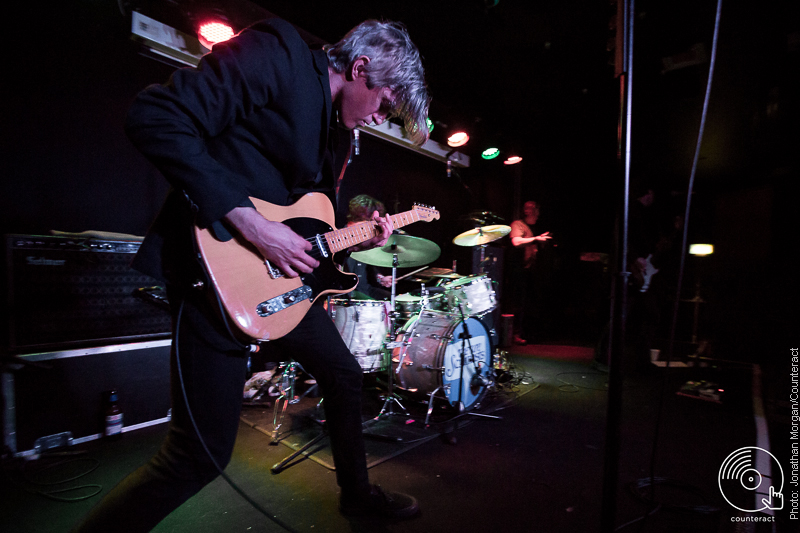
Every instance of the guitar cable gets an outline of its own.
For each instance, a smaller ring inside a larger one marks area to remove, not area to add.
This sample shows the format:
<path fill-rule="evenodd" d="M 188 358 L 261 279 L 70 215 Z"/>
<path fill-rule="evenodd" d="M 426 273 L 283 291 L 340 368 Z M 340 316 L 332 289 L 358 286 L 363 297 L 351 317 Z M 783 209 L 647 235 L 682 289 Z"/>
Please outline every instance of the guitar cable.
<path fill-rule="evenodd" d="M 270 520 L 290 533 L 298 533 L 293 528 L 281 520 L 274 514 L 265 509 L 234 482 L 224 471 L 211 452 L 202 436 L 191 409 L 183 375 L 179 347 L 179 334 L 185 301 L 183 297 L 178 310 L 175 326 L 175 336 L 174 341 L 176 364 L 182 394 L 186 407 L 188 416 L 200 443 L 208 457 L 222 478 L 246 501 L 254 508 Z M 211 290 L 223 324 L 231 340 L 240 345 L 243 351 L 247 353 L 255 353 L 259 351 L 259 344 L 244 344 L 234 335 L 220 297 L 216 290 L 209 286 L 210 277 L 197 246 L 197 241 L 192 231 L 191 241 L 195 257 L 205 278 L 201 287 Z M 307 253 L 316 259 L 321 259 L 321 254 L 315 238 L 305 239 L 312 244 L 312 250 Z"/>
<path fill-rule="evenodd" d="M 235 483 L 224 471 L 211 452 L 202 436 L 191 409 L 183 375 L 179 347 L 179 335 L 182 316 L 184 305 L 184 301 L 182 300 L 177 314 L 174 339 L 176 366 L 180 383 L 182 395 L 186 406 L 188 416 L 196 433 L 197 437 L 208 457 L 223 479 L 246 501 L 254 508 L 270 520 L 285 530 L 291 533 L 297 533 L 297 531 L 281 520 L 275 515 L 264 508 Z"/>
<path fill-rule="evenodd" d="M 182 394 L 186 407 L 187 413 L 200 443 L 208 457 L 220 475 L 229 485 L 235 491 L 254 508 L 270 520 L 285 530 L 291 533 L 297 533 L 297 531 L 260 505 L 233 481 L 224 471 L 211 452 L 202 435 L 191 408 L 187 393 L 182 369 L 179 342 L 181 324 L 185 301 L 185 296 L 179 306 L 175 322 L 175 333 L 173 342 L 175 350 L 176 367 Z M 222 321 L 232 340 L 240 344 L 245 352 L 258 352 L 258 345 L 244 345 L 234 336 L 223 309 L 221 300 L 216 290 L 212 290 L 216 302 L 221 313 Z M 196 239 L 192 235 L 191 240 L 195 253 L 195 257 L 199 259 Z M 198 261 L 206 278 L 205 286 L 207 287 L 208 273 L 205 269 L 202 261 Z"/>

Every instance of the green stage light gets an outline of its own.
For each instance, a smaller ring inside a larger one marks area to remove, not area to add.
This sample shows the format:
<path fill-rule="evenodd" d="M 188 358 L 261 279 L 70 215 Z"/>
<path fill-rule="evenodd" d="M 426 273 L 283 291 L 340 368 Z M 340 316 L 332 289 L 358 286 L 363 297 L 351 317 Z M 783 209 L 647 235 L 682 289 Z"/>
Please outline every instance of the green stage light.
<path fill-rule="evenodd" d="M 481 155 L 483 159 L 488 160 L 494 159 L 495 158 L 499 156 L 500 152 L 501 151 L 497 148 L 489 148 L 485 150 L 484 150 Z"/>

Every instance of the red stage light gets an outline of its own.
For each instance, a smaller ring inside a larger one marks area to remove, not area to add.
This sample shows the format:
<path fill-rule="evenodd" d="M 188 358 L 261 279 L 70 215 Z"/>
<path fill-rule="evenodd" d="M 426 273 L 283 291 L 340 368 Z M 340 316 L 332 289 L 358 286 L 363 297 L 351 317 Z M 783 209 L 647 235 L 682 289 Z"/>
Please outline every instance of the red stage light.
<path fill-rule="evenodd" d="M 447 144 L 452 147 L 459 147 L 465 145 L 469 140 L 469 135 L 465 132 L 461 131 L 455 133 L 448 137 Z"/>
<path fill-rule="evenodd" d="M 522 161 L 522 157 L 516 156 L 511 156 L 513 157 L 509 157 L 504 163 L 506 165 L 510 165 L 518 163 Z"/>
<path fill-rule="evenodd" d="M 198 36 L 200 41 L 203 46 L 209 49 L 215 44 L 226 41 L 227 40 L 234 36 L 233 30 L 229 25 L 219 22 L 208 21 L 200 24 L 198 28 Z"/>

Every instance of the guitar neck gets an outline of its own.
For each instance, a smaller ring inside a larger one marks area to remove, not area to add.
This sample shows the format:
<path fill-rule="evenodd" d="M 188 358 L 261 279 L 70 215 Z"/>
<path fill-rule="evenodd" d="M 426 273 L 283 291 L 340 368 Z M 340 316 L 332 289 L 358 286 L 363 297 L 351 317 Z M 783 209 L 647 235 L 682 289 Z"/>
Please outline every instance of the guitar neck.
<path fill-rule="evenodd" d="M 337 230 L 332 231 L 324 234 L 326 240 L 329 248 L 332 253 L 336 253 L 361 243 L 367 241 L 380 234 L 380 229 L 379 225 L 372 221 L 368 221 L 359 223 Z M 414 210 L 410 210 L 399 214 L 390 216 L 393 228 L 397 229 L 421 220 L 419 214 Z"/>

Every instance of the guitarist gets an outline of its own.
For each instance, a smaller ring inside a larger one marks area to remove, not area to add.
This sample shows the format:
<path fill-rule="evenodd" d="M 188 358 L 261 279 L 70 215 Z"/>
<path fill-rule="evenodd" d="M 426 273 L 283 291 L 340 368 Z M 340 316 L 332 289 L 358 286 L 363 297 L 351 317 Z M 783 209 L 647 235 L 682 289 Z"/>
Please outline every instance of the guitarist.
<path fill-rule="evenodd" d="M 631 204 L 630 213 L 629 246 L 630 268 L 629 315 L 629 325 L 631 344 L 635 367 L 643 371 L 651 368 L 650 350 L 656 348 L 656 342 L 669 296 L 668 291 L 673 281 L 672 271 L 676 269 L 675 261 L 677 249 L 676 243 L 682 226 L 682 216 L 674 216 L 661 199 L 657 205 L 655 191 L 649 187 L 643 187 L 634 193 L 635 199 Z"/>
<path fill-rule="evenodd" d="M 311 244 L 281 223 L 264 219 L 253 207 L 250 196 L 278 205 L 288 205 L 312 190 L 334 197 L 334 156 L 338 125 L 348 129 L 400 116 L 411 139 L 421 145 L 428 137 L 426 122 L 429 100 L 419 53 L 401 24 L 367 21 L 356 27 L 336 45 L 311 48 L 290 24 L 277 18 L 255 24 L 227 42 L 218 44 L 195 67 L 176 70 L 166 84 L 148 87 L 132 102 L 125 129 L 132 142 L 160 171 L 174 188 L 135 258 L 134 267 L 166 282 L 173 315 L 172 384 L 172 417 L 167 438 L 155 456 L 114 488 L 86 518 L 76 531 L 148 531 L 219 474 L 205 447 L 222 469 L 229 462 L 238 429 L 247 357 L 243 343 L 232 337 L 204 280 L 192 239 L 194 225 L 211 229 L 220 240 L 240 235 L 289 278 L 311 272 L 319 263 L 307 253 Z M 314 305 L 293 332 L 269 344 L 300 363 L 321 387 L 340 494 L 339 507 L 342 514 L 408 518 L 419 511 L 413 496 L 385 492 L 368 481 L 361 417 L 362 370 L 321 305 Z M 387 217 L 379 217 L 380 234 L 359 249 L 385 244 L 392 230 Z"/>

